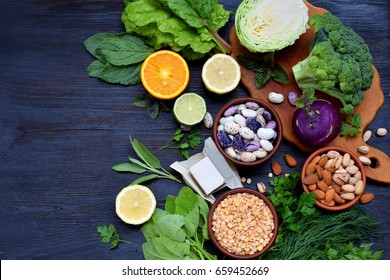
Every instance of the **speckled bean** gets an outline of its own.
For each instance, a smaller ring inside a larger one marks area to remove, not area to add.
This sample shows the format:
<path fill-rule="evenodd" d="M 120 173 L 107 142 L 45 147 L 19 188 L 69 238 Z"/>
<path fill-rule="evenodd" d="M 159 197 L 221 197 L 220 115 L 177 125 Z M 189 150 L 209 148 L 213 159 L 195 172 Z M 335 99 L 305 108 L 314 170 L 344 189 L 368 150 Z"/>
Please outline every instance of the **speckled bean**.
<path fill-rule="evenodd" d="M 245 147 L 245 151 L 249 152 L 253 152 L 259 149 L 260 147 L 260 141 L 254 140 L 249 142 L 248 142 Z"/>
<path fill-rule="evenodd" d="M 257 114 L 256 111 L 249 109 L 243 109 L 241 112 L 243 116 L 249 118 L 249 117 L 254 118 L 256 118 Z"/>
<path fill-rule="evenodd" d="M 268 152 L 272 151 L 273 147 L 273 145 L 270 141 L 262 139 L 260 141 L 261 146 L 264 150 Z"/>
<path fill-rule="evenodd" d="M 234 105 L 230 107 L 224 112 L 223 116 L 224 114 L 224 117 L 227 117 L 232 116 L 237 113 L 238 109 L 238 105 Z"/>
<path fill-rule="evenodd" d="M 260 128 L 257 132 L 257 134 L 260 139 L 264 139 L 267 140 L 272 139 L 275 133 L 275 131 L 271 128 Z"/>

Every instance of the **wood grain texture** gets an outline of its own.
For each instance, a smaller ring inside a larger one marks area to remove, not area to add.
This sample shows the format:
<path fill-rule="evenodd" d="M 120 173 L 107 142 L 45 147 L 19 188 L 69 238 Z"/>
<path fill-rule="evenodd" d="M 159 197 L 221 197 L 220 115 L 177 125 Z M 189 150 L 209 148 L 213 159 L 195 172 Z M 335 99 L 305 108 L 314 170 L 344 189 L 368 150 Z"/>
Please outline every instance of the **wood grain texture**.
<path fill-rule="evenodd" d="M 139 176 L 117 173 L 110 169 L 115 164 L 127 161 L 127 156 L 134 156 L 128 138 L 129 134 L 141 141 L 160 158 L 163 166 L 168 169 L 172 162 L 182 159 L 179 153 L 171 150 L 159 150 L 170 138 L 178 126 L 170 113 L 162 112 L 156 120 L 151 119 L 146 111 L 133 105 L 134 96 L 145 92 L 141 85 L 127 87 L 108 84 L 87 76 L 86 69 L 93 60 L 82 44 L 85 39 L 99 32 L 124 32 L 120 18 L 123 8 L 122 1 L 94 0 L 53 1 L 45 0 L 11 1 L 1 0 L 0 17 L 0 129 L 0 259 L 75 259 L 130 260 L 143 259 L 142 249 L 143 237 L 139 226 L 126 225 L 116 216 L 114 206 L 115 197 L 120 190 Z M 372 0 L 313 1 L 312 5 L 324 8 L 341 17 L 344 23 L 354 28 L 368 43 L 374 58 L 374 63 L 380 75 L 385 102 L 367 128 L 374 131 L 379 127 L 390 129 L 390 60 L 389 56 L 390 36 L 389 6 L 386 0 Z M 390 199 L 389 186 L 369 179 L 367 190 L 375 194 L 375 199 L 363 208 L 381 222 L 382 236 L 374 240 L 374 250 L 385 249 L 384 259 L 390 259 L 390 209 L 388 205 Z M 196 92 L 205 97 L 209 111 L 214 117 L 224 103 L 235 98 L 247 96 L 248 92 L 242 84 L 232 93 L 223 97 L 212 95 L 204 87 L 200 77 L 204 60 L 189 62 L 191 77 L 187 91 Z M 309 154 L 287 141 L 283 141 L 272 159 L 279 162 L 286 173 L 299 172 Z M 110 222 L 116 226 L 122 238 L 131 241 L 132 245 L 122 244 L 115 250 L 110 251 L 108 245 L 101 243 L 96 227 Z M 167 195 L 176 195 L 183 185 L 169 180 L 156 180 L 147 184 L 156 195 L 158 208 L 163 206 Z M 252 178 L 252 184 L 244 186 L 255 189 L 256 182 L 269 183 L 270 161 L 256 168 L 240 170 L 240 175 Z M 374 135 L 368 144 L 390 155 L 390 135 L 381 138 Z M 286 152 L 295 156 L 299 164 L 294 168 L 288 167 L 283 158 Z M 227 9 L 235 11 L 241 0 L 219 0 Z M 227 41 L 234 22 L 232 18 L 220 32 Z M 201 127 L 203 140 L 212 135 L 210 130 Z M 205 244 L 213 254 L 216 250 L 210 243 Z M 202 151 L 200 147 L 190 154 Z"/>
<path fill-rule="evenodd" d="M 278 83 L 271 80 L 265 84 L 262 88 L 257 89 L 254 81 L 254 72 L 241 66 L 242 77 L 241 79 L 243 84 L 252 96 L 268 103 L 271 104 L 268 99 L 268 93 L 274 91 L 285 95 L 285 102 L 274 107 L 281 119 L 284 125 L 283 134 L 284 139 L 290 142 L 299 148 L 304 151 L 313 152 L 318 148 L 303 143 L 294 132 L 291 123 L 296 108 L 288 103 L 288 92 L 293 91 L 298 93 L 302 92 L 295 81 L 291 66 L 292 67 L 307 57 L 309 53 L 309 46 L 314 36 L 315 32 L 313 28 L 310 28 L 291 46 L 275 53 L 275 61 L 285 69 L 289 77 L 289 83 L 285 84 Z M 390 173 L 386 172 L 390 167 L 390 159 L 384 152 L 377 149 L 366 144 L 360 135 L 359 137 L 347 137 L 339 136 L 326 146 L 338 146 L 347 148 L 353 153 L 360 156 L 357 148 L 362 145 L 366 145 L 370 147 L 370 153 L 366 155 L 374 164 L 364 167 L 368 178 L 384 183 L 390 184 Z M 384 94 L 381 87 L 379 74 L 374 65 L 374 76 L 371 88 L 365 92 L 365 100 L 355 109 L 355 113 L 361 115 L 363 125 L 360 130 L 364 131 L 368 125 L 372 122 L 384 102 Z M 246 48 L 241 45 L 237 36 L 235 27 L 233 27 L 229 37 L 234 56 L 254 56 Z M 322 8 L 314 6 L 306 1 L 309 11 L 309 15 L 318 14 L 322 14 L 328 11 Z M 317 93 L 318 98 L 328 100 L 339 109 L 341 106 L 340 101 L 325 94 Z M 340 118 L 344 118 L 340 113 Z"/>

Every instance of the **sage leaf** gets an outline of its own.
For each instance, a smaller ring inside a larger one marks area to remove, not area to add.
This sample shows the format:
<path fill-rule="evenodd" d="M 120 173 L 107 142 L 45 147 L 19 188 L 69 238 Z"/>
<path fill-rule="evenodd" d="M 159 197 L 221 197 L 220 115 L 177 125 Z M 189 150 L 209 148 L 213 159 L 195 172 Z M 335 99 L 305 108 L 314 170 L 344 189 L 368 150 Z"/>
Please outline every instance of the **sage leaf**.
<path fill-rule="evenodd" d="M 153 180 L 151 179 L 161 178 L 161 176 L 156 174 L 151 174 L 147 175 L 140 177 L 132 182 L 130 185 L 140 184 L 148 181 Z"/>
<path fill-rule="evenodd" d="M 157 169 L 161 168 L 161 165 L 159 159 L 152 154 L 141 142 L 136 139 L 132 140 L 132 139 L 130 136 L 130 141 L 134 150 L 140 159 L 144 161 L 144 163 L 153 168 Z"/>
<path fill-rule="evenodd" d="M 113 170 L 120 172 L 126 172 L 139 173 L 137 174 L 143 173 L 147 171 L 148 170 L 136 164 L 130 163 L 122 163 L 120 164 L 115 165 L 111 168 L 113 168 Z"/>
<path fill-rule="evenodd" d="M 158 102 L 154 101 L 155 102 L 152 102 L 148 108 L 148 110 L 149 114 L 152 119 L 156 119 L 157 118 L 159 114 L 160 106 Z"/>

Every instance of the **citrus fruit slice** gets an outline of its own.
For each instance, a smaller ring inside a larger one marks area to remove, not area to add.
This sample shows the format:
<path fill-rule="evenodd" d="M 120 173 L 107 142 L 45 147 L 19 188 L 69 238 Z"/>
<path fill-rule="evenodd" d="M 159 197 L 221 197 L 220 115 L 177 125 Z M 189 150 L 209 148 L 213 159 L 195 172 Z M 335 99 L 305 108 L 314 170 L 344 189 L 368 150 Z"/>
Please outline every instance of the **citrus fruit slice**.
<path fill-rule="evenodd" d="M 235 89 L 238 85 L 240 81 L 241 77 L 241 73 L 239 64 L 234 58 L 229 55 L 223 54 L 215 54 L 207 60 L 203 66 L 202 71 L 202 79 L 205 85 L 208 90 L 214 93 L 220 94 L 224 94 L 230 92 Z"/>
<path fill-rule="evenodd" d="M 119 218 L 124 222 L 128 224 L 136 225 L 141 224 L 149 220 L 153 213 L 156 207 L 156 199 L 152 191 L 148 187 L 141 185 L 131 185 L 126 187 L 120 191 L 116 198 L 116 212 Z"/>
<path fill-rule="evenodd" d="M 201 122 L 206 114 L 207 109 L 205 101 L 201 96 L 195 93 L 185 93 L 178 97 L 175 101 L 173 109 L 173 114 L 177 121 L 181 124 L 189 126 L 192 126 Z"/>
<path fill-rule="evenodd" d="M 145 89 L 155 98 L 165 100 L 173 99 L 182 93 L 188 84 L 190 75 L 187 63 L 182 56 L 177 53 L 167 50 L 161 50 L 153 53 L 148 56 L 143 63 L 140 71 L 141 81 Z"/>

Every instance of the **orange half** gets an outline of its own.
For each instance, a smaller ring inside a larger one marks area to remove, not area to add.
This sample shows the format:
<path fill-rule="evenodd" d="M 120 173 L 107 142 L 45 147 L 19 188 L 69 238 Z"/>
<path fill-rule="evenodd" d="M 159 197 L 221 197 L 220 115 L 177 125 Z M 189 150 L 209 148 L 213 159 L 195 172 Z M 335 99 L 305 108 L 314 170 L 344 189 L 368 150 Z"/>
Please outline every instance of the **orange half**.
<path fill-rule="evenodd" d="M 142 65 L 140 75 L 141 73 L 141 81 L 145 89 L 155 98 L 165 100 L 173 99 L 182 93 L 188 85 L 190 75 L 188 65 L 184 58 L 177 53 L 167 50 L 162 50 L 153 53 L 146 58 Z"/>

